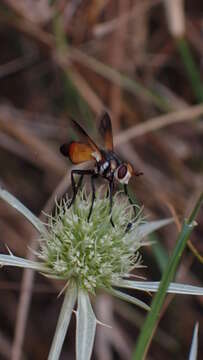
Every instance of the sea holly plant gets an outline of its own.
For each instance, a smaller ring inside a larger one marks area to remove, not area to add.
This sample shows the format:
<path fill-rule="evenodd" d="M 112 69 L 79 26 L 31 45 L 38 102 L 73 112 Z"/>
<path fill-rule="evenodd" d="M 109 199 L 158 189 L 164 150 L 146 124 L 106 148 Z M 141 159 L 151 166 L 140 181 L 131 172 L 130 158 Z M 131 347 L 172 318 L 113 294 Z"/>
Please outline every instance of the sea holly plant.
<path fill-rule="evenodd" d="M 159 287 L 159 282 L 135 281 L 131 271 L 144 265 L 139 251 L 142 246 L 150 244 L 145 240 L 146 236 L 158 229 L 171 223 L 172 219 L 167 219 L 149 222 L 144 220 L 141 209 L 137 208 L 136 217 L 132 208 L 119 192 L 114 197 L 114 203 L 112 211 L 114 226 L 110 223 L 109 204 L 109 199 L 102 195 L 101 188 L 97 193 L 92 214 L 89 223 L 87 219 L 91 202 L 91 196 L 87 195 L 84 189 L 78 193 L 75 203 L 70 209 L 68 205 L 70 200 L 66 199 L 56 204 L 56 210 L 55 215 L 47 215 L 47 224 L 43 223 L 18 200 L 4 189 L 0 189 L 0 196 L 29 220 L 39 233 L 39 245 L 36 253 L 36 260 L 32 261 L 14 256 L 9 249 L 9 254 L 0 254 L 0 266 L 12 266 L 33 269 L 48 277 L 64 280 L 65 285 L 62 291 L 64 299 L 48 358 L 50 360 L 55 360 L 59 359 L 65 337 L 71 317 L 76 305 L 76 360 L 89 360 L 92 353 L 95 334 L 97 324 L 102 324 L 96 317 L 91 305 L 90 296 L 96 296 L 98 290 L 103 290 L 121 299 L 139 306 L 149 312 L 151 308 L 142 301 L 120 290 L 121 289 L 133 289 L 150 292 L 156 292 Z M 169 283 L 168 292 L 174 293 L 198 295 L 203 294 L 203 288 L 175 283 Z"/>

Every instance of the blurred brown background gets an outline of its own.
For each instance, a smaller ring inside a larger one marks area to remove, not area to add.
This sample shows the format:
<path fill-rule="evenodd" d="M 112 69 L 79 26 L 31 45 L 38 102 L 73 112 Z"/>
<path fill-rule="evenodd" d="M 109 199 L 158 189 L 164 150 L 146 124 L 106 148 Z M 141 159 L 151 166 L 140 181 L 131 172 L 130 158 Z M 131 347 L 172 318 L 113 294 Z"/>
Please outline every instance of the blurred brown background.
<path fill-rule="evenodd" d="M 136 170 L 145 172 L 143 176 L 131 181 L 130 186 L 131 193 L 145 208 L 145 214 L 151 219 L 174 216 L 175 223 L 152 237 L 157 244 L 143 251 L 144 262 L 148 267 L 138 274 L 150 279 L 158 280 L 177 239 L 179 224 L 189 212 L 203 187 L 203 73 L 203 0 L 186 1 L 136 0 L 17 0 L 1 0 L 0 8 L 0 184 L 16 196 L 36 214 L 41 215 L 41 209 L 52 210 L 55 196 L 70 191 L 70 164 L 59 154 L 59 146 L 73 135 L 69 122 L 70 115 L 83 125 L 93 137 L 97 138 L 97 119 L 103 109 L 107 108 L 112 116 L 116 148 L 121 156 L 132 163 Z M 3 268 L 0 273 L 0 359 L 39 359 L 46 359 L 53 335 L 62 299 L 56 299 L 59 288 L 56 284 L 37 275 L 33 281 L 31 274 L 26 278 L 21 270 Z M 145 314 L 138 309 L 101 294 L 94 303 L 98 318 L 113 326 L 111 330 L 98 326 L 94 357 L 99 360 L 130 359 Z M 177 295 L 163 313 L 159 327 L 149 352 L 149 359 L 187 359 L 195 321 L 202 321 L 202 298 Z M 29 224 L 9 206 L 0 200 L 0 251 L 6 253 L 5 243 L 17 256 L 25 256 L 36 235 Z M 176 280 L 201 286 L 202 264 L 188 248 L 184 254 Z M 74 360 L 75 321 L 73 317 L 61 358 Z M 190 240 L 199 254 L 203 254 L 203 225 L 201 212 L 198 225 Z M 203 344 L 199 343 L 199 359 L 203 357 Z M 21 293 L 22 277 L 25 290 Z M 200 340 L 203 331 L 200 325 Z M 22 354 L 18 351 L 22 346 Z"/>

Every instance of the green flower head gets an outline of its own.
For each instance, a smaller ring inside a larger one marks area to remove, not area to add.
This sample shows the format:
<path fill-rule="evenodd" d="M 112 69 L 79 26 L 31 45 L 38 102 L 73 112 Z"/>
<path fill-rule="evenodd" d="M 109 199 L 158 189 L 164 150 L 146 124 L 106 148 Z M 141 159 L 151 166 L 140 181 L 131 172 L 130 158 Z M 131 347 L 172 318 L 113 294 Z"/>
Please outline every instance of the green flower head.
<path fill-rule="evenodd" d="M 141 244 L 139 237 L 136 238 L 136 231 L 142 220 L 141 212 L 138 208 L 138 214 L 136 218 L 133 218 L 134 214 L 133 208 L 120 192 L 114 199 L 112 214 L 115 227 L 110 223 L 109 206 L 109 197 L 104 198 L 100 189 L 97 193 L 91 218 L 88 223 L 88 214 L 91 200 L 84 190 L 78 193 L 75 204 L 68 209 L 69 200 L 65 200 L 57 204 L 56 215 L 48 217 L 48 232 L 42 234 L 38 256 L 49 270 L 53 276 L 68 280 L 72 279 L 76 282 L 78 287 L 93 293 L 99 288 L 111 288 L 111 284 L 118 281 L 122 278 L 128 276 L 129 272 L 136 266 L 139 266 L 141 258 L 137 251 Z M 128 231 L 126 231 L 130 222 L 132 225 Z"/>
<path fill-rule="evenodd" d="M 138 251 L 141 245 L 148 244 L 142 240 L 152 232 L 170 223 L 172 219 L 167 219 L 148 222 L 143 222 L 142 214 L 139 207 L 135 218 L 133 208 L 123 194 L 117 193 L 114 197 L 112 215 L 115 227 L 110 223 L 109 204 L 109 199 L 104 196 L 101 189 L 97 193 L 93 211 L 89 222 L 87 221 L 92 198 L 86 195 L 84 190 L 78 193 L 75 203 L 69 208 L 70 200 L 62 200 L 56 207 L 56 212 L 54 216 L 47 215 L 48 221 L 44 224 L 16 198 L 5 190 L 0 188 L 0 197 L 24 215 L 33 225 L 39 233 L 39 246 L 36 255 L 39 259 L 31 260 L 18 257 L 9 250 L 9 254 L 0 254 L 0 266 L 10 266 L 33 269 L 47 276 L 65 280 L 68 285 L 64 289 L 64 299 L 49 354 L 49 360 L 58 360 L 69 324 L 74 307 L 77 301 L 76 321 L 76 360 L 90 360 L 92 352 L 96 328 L 96 324 L 100 323 L 96 318 L 90 303 L 89 292 L 94 294 L 98 288 L 103 288 L 116 297 L 139 306 L 144 309 L 149 311 L 150 307 L 142 301 L 118 289 L 130 289 L 155 292 L 159 287 L 159 282 L 136 281 L 130 276 L 130 271 L 141 264 L 141 258 Z M 201 288 L 183 284 L 170 283 L 167 291 L 173 293 L 202 295 L 203 291 Z"/>

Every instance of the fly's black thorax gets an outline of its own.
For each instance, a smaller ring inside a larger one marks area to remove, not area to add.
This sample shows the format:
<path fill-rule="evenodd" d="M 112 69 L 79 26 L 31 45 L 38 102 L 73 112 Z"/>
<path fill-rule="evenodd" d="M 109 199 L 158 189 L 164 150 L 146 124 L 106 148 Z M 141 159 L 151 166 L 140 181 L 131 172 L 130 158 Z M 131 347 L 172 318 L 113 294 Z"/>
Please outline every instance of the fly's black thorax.
<path fill-rule="evenodd" d="M 96 168 L 95 170 L 98 174 L 107 179 L 110 180 L 113 178 L 115 170 L 121 163 L 121 161 L 115 153 L 111 151 L 106 152 L 108 151 L 101 150 L 102 158 L 101 160 L 96 163 Z"/>

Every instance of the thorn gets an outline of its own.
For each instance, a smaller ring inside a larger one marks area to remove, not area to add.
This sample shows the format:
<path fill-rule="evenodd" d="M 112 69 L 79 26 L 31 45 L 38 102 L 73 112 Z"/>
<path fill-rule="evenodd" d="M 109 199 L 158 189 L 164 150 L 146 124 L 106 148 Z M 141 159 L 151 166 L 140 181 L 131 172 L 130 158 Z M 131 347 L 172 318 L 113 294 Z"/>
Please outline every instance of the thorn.
<path fill-rule="evenodd" d="M 12 252 L 6 244 L 5 245 L 5 246 L 10 256 L 14 257 L 13 253 Z"/>
<path fill-rule="evenodd" d="M 64 292 L 67 288 L 69 284 L 69 283 L 68 281 L 62 289 L 57 296 L 58 299 Z"/>
<path fill-rule="evenodd" d="M 112 329 L 112 326 L 106 324 L 102 322 L 97 319 L 96 320 L 97 324 L 108 328 Z"/>

